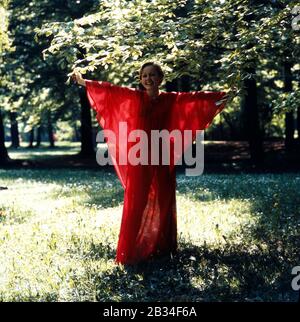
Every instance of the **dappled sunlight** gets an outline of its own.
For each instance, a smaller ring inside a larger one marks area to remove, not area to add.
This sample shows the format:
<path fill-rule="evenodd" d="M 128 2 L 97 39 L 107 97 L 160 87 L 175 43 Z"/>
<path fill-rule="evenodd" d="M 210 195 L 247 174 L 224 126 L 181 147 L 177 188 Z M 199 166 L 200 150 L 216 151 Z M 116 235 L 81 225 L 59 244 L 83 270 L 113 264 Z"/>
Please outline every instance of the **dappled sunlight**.
<path fill-rule="evenodd" d="M 57 198 L 53 198 L 61 188 L 59 184 L 48 184 L 26 180 L 20 180 L 9 186 L 5 194 L 1 194 L 0 210 L 4 206 L 20 213 L 30 210 L 31 216 L 24 221 L 17 225 L 12 225 L 12 222 L 3 222 L 0 226 L 1 251 L 0 258 L 1 275 L 0 282 L 0 296 L 4 297 L 5 290 L 10 289 L 9 295 L 17 300 L 28 299 L 35 299 L 40 296 L 48 300 L 70 300 L 76 296 L 72 292 L 73 277 L 81 276 L 86 270 L 86 257 L 85 253 L 90 255 L 93 246 L 102 243 L 106 245 L 115 244 L 117 240 L 117 233 L 121 216 L 120 206 L 116 211 L 113 207 L 102 211 L 95 207 L 83 206 L 80 191 L 69 195 L 65 193 Z M 113 265 L 113 256 L 105 261 L 110 260 Z"/>
<path fill-rule="evenodd" d="M 299 113 L 300 91 L 299 73 L 300 65 L 299 1 L 224 1 L 152 0 L 130 1 L 123 0 L 25 1 L 0 0 L 0 287 L 0 301 L 68 302 L 114 301 L 135 302 L 234 301 L 300 301 L 300 294 L 291 284 L 293 267 L 299 266 L 300 232 L 300 117 Z M 169 151 L 184 150 L 190 146 L 183 160 L 177 160 L 178 153 L 162 167 L 155 165 L 158 153 L 168 157 Z M 145 163 L 150 155 L 152 166 L 133 166 L 138 162 Z"/>
<path fill-rule="evenodd" d="M 251 214 L 251 203 L 246 200 L 231 200 L 227 202 L 220 200 L 205 202 L 196 202 L 183 196 L 179 196 L 177 200 L 178 208 L 178 228 L 179 234 L 185 241 L 189 241 L 196 245 L 201 245 L 204 243 L 210 244 L 219 243 L 224 244 L 228 241 L 225 239 L 234 233 L 236 235 L 235 243 L 242 242 L 242 235 L 240 235 L 244 225 L 245 226 L 255 225 L 257 218 Z"/>
<path fill-rule="evenodd" d="M 9 189 L 6 190 L 1 193 L 0 207 L 6 207 L 11 204 L 13 210 L 16 206 L 16 211 L 24 212 L 27 211 L 35 212 L 35 216 L 34 220 L 38 220 L 39 217 L 43 221 L 53 213 L 62 208 L 68 208 L 72 207 L 73 203 L 70 198 L 65 198 L 55 199 L 51 198 L 51 194 L 57 189 L 59 188 L 59 185 L 53 183 L 51 184 L 46 184 L 19 179 L 18 179 L 11 185 L 9 185 Z"/>
<path fill-rule="evenodd" d="M 130 267 L 116 264 L 114 260 L 122 214 L 123 190 L 116 176 L 109 173 L 84 170 L 0 170 L 0 185 L 9 189 L 0 191 L 0 299 L 19 301 L 115 301 L 157 300 L 166 301 L 255 300 L 279 300 L 292 299 L 294 294 L 290 291 L 290 267 L 296 264 L 295 259 L 298 255 L 299 217 L 299 205 L 294 201 L 298 199 L 300 182 L 297 175 L 209 175 L 193 178 L 178 175 L 177 200 L 179 251 L 172 257 L 156 259 Z"/>

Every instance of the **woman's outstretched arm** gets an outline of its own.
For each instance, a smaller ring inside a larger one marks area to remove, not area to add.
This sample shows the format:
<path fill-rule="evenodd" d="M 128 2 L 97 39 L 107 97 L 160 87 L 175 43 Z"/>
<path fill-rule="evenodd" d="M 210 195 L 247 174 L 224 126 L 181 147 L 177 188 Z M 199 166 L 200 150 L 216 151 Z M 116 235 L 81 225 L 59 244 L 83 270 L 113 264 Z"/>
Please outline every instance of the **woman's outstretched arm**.
<path fill-rule="evenodd" d="M 86 81 L 78 71 L 75 71 L 72 76 L 73 81 L 82 86 L 86 87 Z"/>

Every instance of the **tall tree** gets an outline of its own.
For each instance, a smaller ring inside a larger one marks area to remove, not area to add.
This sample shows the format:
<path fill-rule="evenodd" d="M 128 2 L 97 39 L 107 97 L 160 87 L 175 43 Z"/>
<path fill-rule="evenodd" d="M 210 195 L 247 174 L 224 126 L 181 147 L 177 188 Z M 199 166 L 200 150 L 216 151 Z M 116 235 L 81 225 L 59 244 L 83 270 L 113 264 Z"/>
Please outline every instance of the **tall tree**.
<path fill-rule="evenodd" d="M 46 42 L 43 38 L 36 39 L 35 28 L 42 27 L 45 23 L 57 20 L 62 22 L 66 22 L 82 16 L 85 12 L 90 12 L 95 4 L 100 1 L 94 0 L 80 1 L 72 0 L 65 1 L 49 0 L 32 0 L 28 6 L 28 1 L 20 0 L 12 0 L 10 6 L 11 14 L 12 12 L 9 28 L 14 40 L 13 43 L 15 50 L 6 56 L 4 68 L 12 85 L 7 87 L 7 94 L 13 105 L 22 97 L 22 102 L 15 107 L 16 111 L 22 118 L 26 120 L 29 127 L 36 127 L 40 124 L 46 124 L 51 132 L 54 124 L 57 120 L 64 120 L 69 121 L 74 119 L 73 115 L 80 116 L 78 109 L 79 97 L 74 96 L 74 89 L 65 84 L 68 64 L 66 60 L 47 59 L 47 62 L 43 58 L 43 51 L 46 47 Z M 48 111 L 51 115 L 51 126 L 49 126 Z M 51 134 L 50 139 L 50 145 L 53 146 L 54 142 Z"/>
<path fill-rule="evenodd" d="M 4 52 L 8 51 L 10 47 L 10 43 L 8 33 L 8 14 L 7 10 L 8 4 L 8 0 L 0 0 L 0 62 L 2 63 L 3 59 L 2 55 L 3 57 Z M 3 107 L 0 107 L 0 164 L 6 163 L 9 159 L 8 153 L 6 148 L 5 145 L 5 137 L 3 119 Z M 0 79 L 0 86 L 3 81 L 1 77 Z"/>
<path fill-rule="evenodd" d="M 17 117 L 16 112 L 12 111 L 9 114 L 10 118 L 11 134 L 11 146 L 14 148 L 18 148 L 20 145 L 19 137 L 19 133 Z"/>
<path fill-rule="evenodd" d="M 8 160 L 8 154 L 7 150 L 5 146 L 5 138 L 4 127 L 2 113 L 0 109 L 0 164 L 6 163 Z"/>
<path fill-rule="evenodd" d="M 10 43 L 7 31 L 8 23 L 8 14 L 7 9 L 9 1 L 7 0 L 0 0 L 0 54 L 9 48 L 9 43 Z"/>
<path fill-rule="evenodd" d="M 285 113 L 285 145 L 287 150 L 289 151 L 292 149 L 294 141 L 294 112 L 293 110 Z M 285 61 L 283 66 L 284 84 L 284 93 L 288 93 L 292 92 L 293 87 L 292 86 L 292 74 L 291 69 L 292 65 L 289 61 Z"/>
<path fill-rule="evenodd" d="M 95 156 L 92 138 L 92 133 L 91 128 L 92 130 L 91 115 L 91 109 L 85 92 L 86 91 L 81 88 L 79 88 L 80 101 L 81 105 L 81 150 L 80 154 L 83 156 Z"/>

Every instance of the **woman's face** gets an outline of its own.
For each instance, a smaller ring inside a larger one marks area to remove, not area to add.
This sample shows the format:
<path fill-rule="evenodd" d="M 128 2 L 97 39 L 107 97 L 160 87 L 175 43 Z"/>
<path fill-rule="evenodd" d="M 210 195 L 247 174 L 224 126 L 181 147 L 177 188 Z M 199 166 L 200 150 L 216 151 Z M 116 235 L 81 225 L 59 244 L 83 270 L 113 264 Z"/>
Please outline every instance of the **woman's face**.
<path fill-rule="evenodd" d="M 160 75 L 158 74 L 157 69 L 153 66 L 149 65 L 151 66 L 147 66 L 142 70 L 141 77 L 140 81 L 146 90 L 157 90 L 159 87 L 162 81 L 162 79 Z"/>

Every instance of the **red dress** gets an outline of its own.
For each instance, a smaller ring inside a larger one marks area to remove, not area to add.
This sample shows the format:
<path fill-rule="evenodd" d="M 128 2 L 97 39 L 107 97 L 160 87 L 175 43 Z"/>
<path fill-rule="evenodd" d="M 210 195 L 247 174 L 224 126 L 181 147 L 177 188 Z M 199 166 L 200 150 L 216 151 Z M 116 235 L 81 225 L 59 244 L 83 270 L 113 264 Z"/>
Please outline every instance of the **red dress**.
<path fill-rule="evenodd" d="M 96 117 L 102 128 L 113 131 L 117 137 L 115 142 L 107 142 L 109 151 L 114 152 L 116 156 L 113 161 L 117 174 L 124 188 L 124 204 L 116 258 L 116 262 L 124 264 L 134 264 L 148 259 L 153 256 L 169 254 L 175 251 L 177 246 L 176 201 L 175 195 L 176 181 L 174 160 L 168 165 L 141 165 L 124 164 L 119 160 L 136 143 L 128 142 L 126 136 L 119 133 L 119 122 L 126 122 L 128 134 L 133 130 L 141 129 L 150 135 L 150 131 L 154 129 L 159 130 L 165 129 L 169 131 L 176 129 L 181 131 L 192 130 L 194 138 L 197 130 L 202 130 L 208 127 L 214 118 L 224 107 L 226 103 L 216 106 L 215 102 L 223 98 L 225 92 L 192 92 L 188 93 L 180 92 L 161 92 L 157 99 L 152 100 L 146 92 L 125 87 L 115 86 L 108 82 L 86 81 L 87 95 L 92 108 L 96 111 Z"/>

